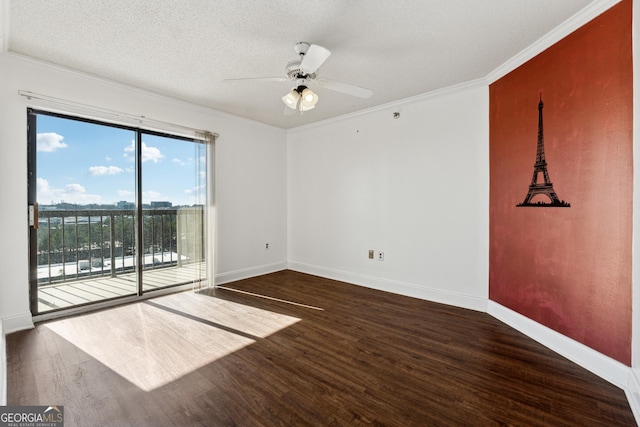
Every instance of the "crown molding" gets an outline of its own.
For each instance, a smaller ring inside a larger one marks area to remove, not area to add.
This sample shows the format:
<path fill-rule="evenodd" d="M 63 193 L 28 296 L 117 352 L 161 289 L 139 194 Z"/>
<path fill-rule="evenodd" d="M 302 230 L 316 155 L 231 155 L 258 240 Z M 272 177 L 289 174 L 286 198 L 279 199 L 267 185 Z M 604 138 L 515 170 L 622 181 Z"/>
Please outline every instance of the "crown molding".
<path fill-rule="evenodd" d="M 525 63 L 595 18 L 618 3 L 623 0 L 596 0 L 575 14 L 560 25 L 552 30 L 541 38 L 495 69 L 486 76 L 487 83 L 490 84 L 494 82 Z"/>
<path fill-rule="evenodd" d="M 488 86 L 488 81 L 484 78 L 480 78 L 458 84 L 438 89 L 428 92 L 410 97 L 375 106 L 370 108 L 361 110 L 305 125 L 287 129 L 287 134 L 291 134 L 312 129 L 347 120 L 364 115 L 379 111 L 383 111 L 433 99 L 442 96 L 446 96 L 476 88 Z"/>

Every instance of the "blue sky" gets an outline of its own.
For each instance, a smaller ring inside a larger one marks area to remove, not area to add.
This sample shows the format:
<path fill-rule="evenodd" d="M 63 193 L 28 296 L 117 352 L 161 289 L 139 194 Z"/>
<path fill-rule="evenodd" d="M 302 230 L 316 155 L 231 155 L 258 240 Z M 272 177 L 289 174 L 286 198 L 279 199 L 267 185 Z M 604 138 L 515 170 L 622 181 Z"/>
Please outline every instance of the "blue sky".
<path fill-rule="evenodd" d="M 128 130 L 39 114 L 37 124 L 37 173 L 38 203 L 45 204 L 64 202 L 82 204 L 94 203 L 105 204 L 114 204 L 119 201 L 135 202 L 135 151 L 134 146 L 135 132 Z M 143 134 L 142 167 L 143 203 L 154 201 L 170 201 L 175 205 L 190 205 L 196 203 L 204 203 L 204 193 L 200 185 L 204 183 L 205 151 L 197 149 L 203 145 L 186 141 Z"/>

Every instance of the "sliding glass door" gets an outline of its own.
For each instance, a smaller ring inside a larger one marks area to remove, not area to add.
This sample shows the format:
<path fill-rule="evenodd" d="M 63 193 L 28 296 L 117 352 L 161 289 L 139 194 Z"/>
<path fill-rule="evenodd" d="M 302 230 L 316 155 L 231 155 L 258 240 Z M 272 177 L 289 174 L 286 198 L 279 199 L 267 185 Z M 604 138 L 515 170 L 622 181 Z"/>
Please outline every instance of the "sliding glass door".
<path fill-rule="evenodd" d="M 206 230 L 205 215 L 207 190 L 206 145 L 196 140 L 29 109 L 28 116 L 29 200 L 30 230 L 30 284 L 31 308 L 34 315 L 125 297 L 139 296 L 146 292 L 205 280 L 206 262 L 204 239 Z"/>

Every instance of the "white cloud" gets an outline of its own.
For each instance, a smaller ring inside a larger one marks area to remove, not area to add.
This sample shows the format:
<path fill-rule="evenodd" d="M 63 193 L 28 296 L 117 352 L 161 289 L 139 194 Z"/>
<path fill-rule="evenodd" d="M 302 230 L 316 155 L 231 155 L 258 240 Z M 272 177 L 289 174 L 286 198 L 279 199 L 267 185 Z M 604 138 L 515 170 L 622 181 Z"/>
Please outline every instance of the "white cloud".
<path fill-rule="evenodd" d="M 37 178 L 37 192 L 39 196 L 42 193 L 47 193 L 51 191 L 51 189 L 47 180 L 42 178 Z"/>
<path fill-rule="evenodd" d="M 141 158 L 143 163 L 150 160 L 154 162 L 154 163 L 158 163 L 164 156 L 157 147 L 148 146 L 142 141 L 142 151 Z M 131 144 L 124 149 L 124 157 L 132 161 L 135 159 L 135 142 L 132 140 Z"/>
<path fill-rule="evenodd" d="M 136 141 L 132 140 L 130 145 L 124 148 L 125 153 L 135 153 L 135 142 Z M 128 154 L 125 154 L 125 158 L 127 155 Z"/>
<path fill-rule="evenodd" d="M 86 192 L 86 188 L 77 183 L 68 184 L 63 188 L 52 187 L 46 179 L 38 178 L 37 181 L 37 198 L 43 203 L 47 203 L 51 202 L 56 203 L 63 202 L 80 204 L 101 203 L 101 196 L 99 195 L 91 194 Z"/>
<path fill-rule="evenodd" d="M 64 138 L 63 136 L 56 133 L 38 133 L 36 137 L 37 152 L 53 152 L 61 148 L 65 148 L 69 146 L 66 143 L 62 142 Z"/>
<path fill-rule="evenodd" d="M 120 197 L 132 197 L 136 194 L 132 191 L 126 190 L 118 190 L 117 193 Z"/>
<path fill-rule="evenodd" d="M 94 176 L 112 175 L 116 175 L 121 173 L 125 170 L 116 166 L 93 166 L 89 168 L 89 173 Z"/>
<path fill-rule="evenodd" d="M 172 161 L 174 163 L 175 163 L 180 166 L 186 166 L 187 164 L 188 163 L 182 160 L 177 158 L 173 158 Z"/>
<path fill-rule="evenodd" d="M 142 146 L 142 162 L 146 161 L 151 160 L 155 163 L 156 163 L 162 158 L 164 158 L 164 155 L 162 155 L 159 149 L 155 147 L 148 147 L 143 141 Z"/>
<path fill-rule="evenodd" d="M 73 184 L 67 184 L 64 191 L 68 193 L 72 193 L 81 194 L 86 193 L 86 191 L 85 187 L 80 184 L 76 183 L 71 183 Z"/>

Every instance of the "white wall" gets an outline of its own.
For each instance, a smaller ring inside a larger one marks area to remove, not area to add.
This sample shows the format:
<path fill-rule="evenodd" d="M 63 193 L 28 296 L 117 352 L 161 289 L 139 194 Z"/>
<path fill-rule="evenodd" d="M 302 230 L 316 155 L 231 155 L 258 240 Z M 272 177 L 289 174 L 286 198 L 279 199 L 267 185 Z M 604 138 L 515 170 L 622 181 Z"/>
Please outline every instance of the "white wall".
<path fill-rule="evenodd" d="M 26 327 L 30 321 L 28 298 L 28 262 L 26 109 L 28 105 L 43 106 L 41 101 L 27 99 L 18 94 L 18 90 L 25 90 L 99 107 L 152 118 L 195 128 L 211 130 L 220 134 L 216 147 L 215 175 L 217 235 L 216 277 L 220 282 L 286 268 L 286 138 L 284 130 L 268 126 L 205 108 L 165 98 L 115 83 L 33 61 L 8 53 L 0 55 L 0 198 L 0 272 L 0 316 L 6 332 Z M 266 251 L 263 244 L 270 241 L 270 249 Z"/>
<path fill-rule="evenodd" d="M 454 88 L 359 114 L 289 131 L 287 135 L 288 157 L 288 259 L 290 268 L 389 291 L 484 311 L 488 295 L 488 204 L 489 198 L 488 89 L 485 84 L 477 83 Z M 384 252 L 384 261 L 370 260 L 367 256 L 370 249 Z M 393 112 L 401 112 L 398 119 L 393 118 Z"/>

